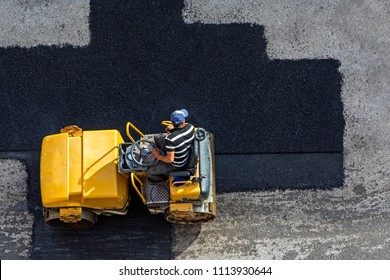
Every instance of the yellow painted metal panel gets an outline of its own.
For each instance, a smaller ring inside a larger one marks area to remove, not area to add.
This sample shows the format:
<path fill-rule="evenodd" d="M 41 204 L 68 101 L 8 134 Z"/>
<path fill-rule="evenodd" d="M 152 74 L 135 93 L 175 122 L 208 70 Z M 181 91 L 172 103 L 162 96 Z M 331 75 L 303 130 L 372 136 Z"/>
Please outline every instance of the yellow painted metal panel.
<path fill-rule="evenodd" d="M 82 208 L 80 207 L 76 207 L 78 208 L 61 208 L 60 211 L 60 219 L 62 222 L 69 223 L 76 223 L 82 220 Z"/>
<path fill-rule="evenodd" d="M 170 204 L 170 208 L 169 211 L 172 212 L 194 212 L 194 207 L 192 203 L 178 203 L 174 204 Z"/>
<path fill-rule="evenodd" d="M 127 178 L 117 172 L 117 164 L 119 143 L 123 143 L 123 139 L 117 130 L 104 130 L 100 131 L 83 131 L 83 199 L 82 206 L 100 209 L 122 209 L 126 204 L 128 197 L 128 193 Z"/>
<path fill-rule="evenodd" d="M 178 187 L 174 186 L 173 187 L 171 182 L 170 186 L 170 197 L 171 201 L 178 201 L 182 199 L 185 199 L 196 200 L 199 198 L 200 194 L 200 187 L 199 182 L 193 182 L 195 183 L 190 183 L 182 184 L 184 185 Z"/>
<path fill-rule="evenodd" d="M 60 205 L 68 205 L 69 183 L 69 166 L 68 162 L 69 158 L 68 149 L 68 134 L 65 133 L 47 136 L 43 139 L 41 151 L 40 170 L 41 170 L 40 177 L 42 201 L 44 207 L 54 207 Z"/>
<path fill-rule="evenodd" d="M 83 177 L 82 176 L 82 137 L 68 137 L 69 145 L 69 200 L 80 204 L 81 202 Z"/>
<path fill-rule="evenodd" d="M 117 168 L 118 150 L 119 144 L 124 142 L 119 132 L 115 130 L 106 130 L 102 131 L 87 131 L 82 134 L 73 137 L 67 133 L 63 133 L 47 136 L 43 139 L 41 153 L 41 190 L 43 206 L 48 208 L 59 207 L 85 207 L 99 209 L 121 209 L 125 207 L 128 200 L 128 176 L 118 173 Z"/>

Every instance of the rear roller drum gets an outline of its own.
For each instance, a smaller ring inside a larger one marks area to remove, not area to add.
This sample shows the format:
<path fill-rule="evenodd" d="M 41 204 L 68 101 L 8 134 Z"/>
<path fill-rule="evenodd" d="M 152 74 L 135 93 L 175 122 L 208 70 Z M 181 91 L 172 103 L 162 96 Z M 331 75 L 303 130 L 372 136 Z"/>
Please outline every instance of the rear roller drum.
<path fill-rule="evenodd" d="M 215 217 L 215 213 L 209 212 L 196 212 L 176 211 L 172 212 L 166 211 L 165 216 L 166 220 L 172 223 L 179 224 L 199 224 L 207 222 L 214 219 Z"/>
<path fill-rule="evenodd" d="M 85 210 L 82 211 L 81 220 L 75 223 L 66 223 L 60 220 L 60 212 L 57 210 L 47 210 L 47 208 L 44 212 L 44 216 L 45 224 L 50 227 L 58 228 L 63 229 L 82 229 L 89 228 L 93 227 L 97 220 L 97 215 L 89 211 Z"/>

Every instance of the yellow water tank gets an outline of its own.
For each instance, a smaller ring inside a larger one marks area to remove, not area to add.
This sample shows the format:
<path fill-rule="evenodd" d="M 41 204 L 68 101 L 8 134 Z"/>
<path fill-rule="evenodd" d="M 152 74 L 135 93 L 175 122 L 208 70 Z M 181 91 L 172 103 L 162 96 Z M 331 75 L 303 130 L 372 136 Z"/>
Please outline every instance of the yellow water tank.
<path fill-rule="evenodd" d="M 117 170 L 118 152 L 119 144 L 124 142 L 120 134 L 117 130 L 100 130 L 96 131 L 83 131 L 77 134 L 65 132 L 47 136 L 43 139 L 41 151 L 40 172 L 42 203 L 45 208 L 70 207 L 83 207 L 97 209 L 121 209 L 125 207 L 128 200 L 128 179 L 126 175 L 120 174 Z"/>

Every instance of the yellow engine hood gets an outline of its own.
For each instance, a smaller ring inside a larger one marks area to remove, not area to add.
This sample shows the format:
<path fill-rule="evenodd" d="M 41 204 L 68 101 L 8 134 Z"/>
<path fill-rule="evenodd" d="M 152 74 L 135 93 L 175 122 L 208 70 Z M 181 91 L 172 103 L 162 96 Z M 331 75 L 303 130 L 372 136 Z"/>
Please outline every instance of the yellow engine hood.
<path fill-rule="evenodd" d="M 43 206 L 48 208 L 57 207 L 73 207 L 78 206 L 99 209 L 122 209 L 126 204 L 128 197 L 127 177 L 117 172 L 118 147 L 120 143 L 124 142 L 119 132 L 115 130 L 103 130 L 101 131 L 85 131 L 76 136 L 66 133 L 61 133 L 47 136 L 43 139 L 41 153 L 40 171 L 41 193 Z"/>

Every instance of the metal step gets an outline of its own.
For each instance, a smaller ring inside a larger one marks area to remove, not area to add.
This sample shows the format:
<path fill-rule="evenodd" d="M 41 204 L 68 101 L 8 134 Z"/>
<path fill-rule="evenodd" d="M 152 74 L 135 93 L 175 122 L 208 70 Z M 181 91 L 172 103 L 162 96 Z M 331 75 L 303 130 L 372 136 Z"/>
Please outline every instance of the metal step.
<path fill-rule="evenodd" d="M 151 183 L 146 180 L 146 181 L 143 187 L 143 194 L 146 200 L 146 205 L 157 204 L 165 204 L 169 203 L 169 185 L 168 181 L 166 181 L 159 183 Z"/>

